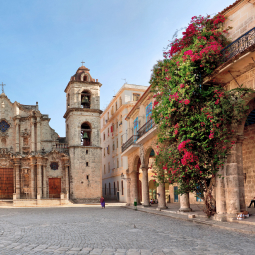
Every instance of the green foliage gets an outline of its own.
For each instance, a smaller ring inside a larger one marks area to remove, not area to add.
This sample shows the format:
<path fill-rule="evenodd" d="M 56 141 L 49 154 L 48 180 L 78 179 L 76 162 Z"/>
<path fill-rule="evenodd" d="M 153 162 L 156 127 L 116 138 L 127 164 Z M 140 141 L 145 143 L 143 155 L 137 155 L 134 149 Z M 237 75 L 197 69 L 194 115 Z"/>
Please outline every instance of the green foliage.
<path fill-rule="evenodd" d="M 157 63 L 154 67 L 151 79 L 152 89 L 154 93 L 153 117 L 158 127 L 158 134 L 159 150 L 156 156 L 155 167 L 155 178 L 157 182 L 176 183 L 180 184 L 179 192 L 182 194 L 188 192 L 197 192 L 201 194 L 208 191 L 208 184 L 211 178 L 215 176 L 219 169 L 224 163 L 226 158 L 235 142 L 234 127 L 242 120 L 246 113 L 245 97 L 252 91 L 245 88 L 236 88 L 227 92 L 222 85 L 203 85 L 203 78 L 212 73 L 221 62 L 221 50 L 229 43 L 224 35 L 229 31 L 221 29 L 225 18 L 219 15 L 213 18 L 208 17 L 193 17 L 182 39 L 178 39 L 170 45 L 171 49 L 164 53 L 165 59 Z"/>

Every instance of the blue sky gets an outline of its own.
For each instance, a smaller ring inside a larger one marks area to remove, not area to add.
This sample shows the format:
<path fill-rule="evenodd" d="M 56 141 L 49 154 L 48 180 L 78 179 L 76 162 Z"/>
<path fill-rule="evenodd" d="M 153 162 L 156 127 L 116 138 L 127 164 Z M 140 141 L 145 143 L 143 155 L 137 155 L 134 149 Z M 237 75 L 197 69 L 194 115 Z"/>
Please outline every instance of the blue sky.
<path fill-rule="evenodd" d="M 85 60 L 85 66 L 89 68 L 92 76 L 104 85 L 101 88 L 101 109 L 104 109 L 124 82 L 123 78 L 126 78 L 128 83 L 148 86 L 152 67 L 162 56 L 163 48 L 167 46 L 176 30 L 187 25 L 192 16 L 199 15 L 213 14 L 219 12 L 234 2 L 234 0 L 216 0 L 212 1 L 198 0 L 182 0 L 176 1 L 168 0 L 51 0 L 14 0 L 0 2 L 1 13 L 0 18 L 0 83 L 5 82 L 5 92 L 12 102 L 17 101 L 23 104 L 35 104 L 38 100 L 41 113 L 50 115 L 50 124 L 60 136 L 65 136 L 65 121 L 63 117 L 66 109 L 64 90 L 70 78 L 81 65 L 81 61 Z"/>

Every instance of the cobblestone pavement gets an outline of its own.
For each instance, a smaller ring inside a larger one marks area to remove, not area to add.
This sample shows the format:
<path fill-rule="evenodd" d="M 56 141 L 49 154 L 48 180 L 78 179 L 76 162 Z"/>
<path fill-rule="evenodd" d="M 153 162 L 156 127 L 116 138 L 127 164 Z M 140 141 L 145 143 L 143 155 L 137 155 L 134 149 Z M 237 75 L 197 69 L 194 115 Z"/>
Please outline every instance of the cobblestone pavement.
<path fill-rule="evenodd" d="M 243 234 L 185 221 L 181 221 L 167 217 L 141 212 L 119 207 L 109 207 L 104 210 L 99 207 L 81 207 L 77 208 L 0 208 L 0 254 L 98 254 L 135 255 L 139 254 L 143 255 L 152 254 L 168 255 L 211 254 L 250 254 L 254 254 L 255 248 L 255 236 Z"/>

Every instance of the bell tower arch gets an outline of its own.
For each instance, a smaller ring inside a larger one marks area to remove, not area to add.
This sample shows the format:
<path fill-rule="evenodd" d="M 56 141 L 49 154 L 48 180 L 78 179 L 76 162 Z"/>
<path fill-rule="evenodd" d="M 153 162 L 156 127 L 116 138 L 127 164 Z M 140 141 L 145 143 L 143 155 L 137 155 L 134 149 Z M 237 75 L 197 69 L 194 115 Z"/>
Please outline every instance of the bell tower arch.
<path fill-rule="evenodd" d="M 91 77 L 89 69 L 82 65 L 71 78 L 65 89 L 66 97 L 66 104 L 67 108 L 64 117 L 66 120 L 66 138 L 68 143 L 70 158 L 70 198 L 75 202 L 98 202 L 101 196 L 102 191 L 101 176 L 101 159 L 100 134 L 100 115 L 102 112 L 100 109 L 100 87 L 103 85 Z"/>

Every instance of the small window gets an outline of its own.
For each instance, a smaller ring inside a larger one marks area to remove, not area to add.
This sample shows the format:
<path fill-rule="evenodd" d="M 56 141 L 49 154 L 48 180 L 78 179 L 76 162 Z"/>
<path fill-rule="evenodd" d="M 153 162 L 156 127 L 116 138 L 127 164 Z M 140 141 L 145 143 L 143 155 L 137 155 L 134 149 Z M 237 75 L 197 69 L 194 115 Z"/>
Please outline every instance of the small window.
<path fill-rule="evenodd" d="M 87 161 L 86 164 L 87 168 L 89 165 L 89 163 Z"/>
<path fill-rule="evenodd" d="M 83 80 L 83 81 L 87 81 L 88 79 L 87 80 L 87 75 L 84 75 Z"/>
<path fill-rule="evenodd" d="M 86 150 L 86 154 L 88 154 L 88 150 Z"/>
<path fill-rule="evenodd" d="M 112 145 L 113 148 L 113 152 L 115 150 L 115 146 L 113 142 L 113 147 Z"/>
<path fill-rule="evenodd" d="M 119 168 L 119 159 L 117 157 L 117 168 Z"/>
<path fill-rule="evenodd" d="M 104 174 L 106 174 L 106 169 L 104 164 Z"/>
<path fill-rule="evenodd" d="M 108 174 L 110 171 L 110 162 L 108 162 Z"/>
<path fill-rule="evenodd" d="M 89 180 L 89 175 L 86 176 L 87 180 Z"/>
<path fill-rule="evenodd" d="M 133 101 L 138 101 L 140 98 L 140 94 L 134 93 L 133 94 Z"/>
<path fill-rule="evenodd" d="M 105 147 L 104 149 L 104 157 L 105 155 Z"/>
<path fill-rule="evenodd" d="M 121 182 L 121 194 L 124 195 L 124 190 L 123 183 L 123 179 Z"/>
<path fill-rule="evenodd" d="M 105 132 L 103 135 L 103 140 L 105 140 Z"/>

